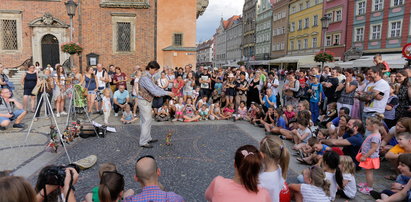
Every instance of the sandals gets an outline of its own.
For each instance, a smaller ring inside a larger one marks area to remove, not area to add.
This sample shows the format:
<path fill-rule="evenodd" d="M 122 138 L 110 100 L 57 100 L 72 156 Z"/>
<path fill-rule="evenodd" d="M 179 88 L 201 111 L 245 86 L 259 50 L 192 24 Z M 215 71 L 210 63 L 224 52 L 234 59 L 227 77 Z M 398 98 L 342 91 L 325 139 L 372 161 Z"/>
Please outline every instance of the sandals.
<path fill-rule="evenodd" d="M 312 163 L 307 162 L 305 159 L 301 158 L 296 158 L 296 160 L 303 164 L 310 165 L 312 165 Z"/>

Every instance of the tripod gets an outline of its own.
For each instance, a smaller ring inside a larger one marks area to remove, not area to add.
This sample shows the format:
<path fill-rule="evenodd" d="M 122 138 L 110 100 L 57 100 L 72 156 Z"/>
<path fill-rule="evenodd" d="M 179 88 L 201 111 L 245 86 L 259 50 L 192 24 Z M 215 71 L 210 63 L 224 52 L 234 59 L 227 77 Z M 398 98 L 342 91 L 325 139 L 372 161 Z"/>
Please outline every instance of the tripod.
<path fill-rule="evenodd" d="M 45 104 L 46 111 L 48 109 L 52 116 L 51 118 L 52 118 L 51 122 L 55 121 L 54 122 L 60 139 L 60 141 L 64 149 L 69 161 L 70 164 L 71 162 L 72 164 L 71 159 L 67 151 L 65 144 L 63 140 L 63 136 L 60 130 L 52 108 L 51 103 L 48 97 L 48 95 L 46 91 L 47 89 L 46 80 L 42 80 L 40 84 L 41 85 L 40 89 L 43 89 L 43 91 L 40 98 L 35 111 L 34 116 L 32 120 L 28 131 L 25 139 L 24 146 L 28 145 L 27 144 L 27 141 L 33 125 L 35 118 L 36 115 L 40 109 L 40 103 L 45 100 L 46 101 Z"/>
<path fill-rule="evenodd" d="M 76 103 L 74 99 L 75 97 L 77 101 L 80 99 L 82 99 L 82 93 L 81 91 L 76 89 L 78 87 L 75 87 L 80 85 L 76 84 L 71 88 L 71 96 L 69 104 L 69 112 L 67 116 L 66 127 L 69 126 L 69 120 L 72 115 L 73 120 L 77 114 L 76 106 L 78 108 L 82 108 L 83 112 L 85 113 L 88 120 L 92 125 L 93 123 L 86 109 L 86 105 L 82 103 L 79 104 L 79 102 Z M 94 126 L 94 132 L 96 133 L 97 137 L 99 137 L 97 131 Z M 77 106 L 78 105 L 80 106 Z"/>

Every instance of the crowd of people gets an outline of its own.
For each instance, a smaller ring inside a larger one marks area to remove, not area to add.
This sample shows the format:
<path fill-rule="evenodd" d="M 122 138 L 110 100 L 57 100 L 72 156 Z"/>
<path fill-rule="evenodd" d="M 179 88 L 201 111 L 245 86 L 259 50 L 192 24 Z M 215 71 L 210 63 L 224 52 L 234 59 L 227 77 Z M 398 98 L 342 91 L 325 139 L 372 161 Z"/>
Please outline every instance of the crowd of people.
<path fill-rule="evenodd" d="M 186 122 L 216 120 L 248 121 L 255 126 L 264 128 L 266 135 L 261 141 L 259 148 L 249 145 L 242 146 L 235 152 L 234 165 L 235 175 L 231 180 L 220 176 L 213 179 L 205 193 L 205 198 L 210 201 L 281 201 L 286 201 L 292 198 L 298 201 L 332 201 L 339 197 L 352 200 L 358 192 L 370 195 L 377 200 L 384 201 L 411 200 L 411 110 L 410 106 L 411 88 L 411 67 L 393 71 L 379 55 L 374 57 L 375 66 L 365 69 L 342 69 L 338 67 L 315 67 L 305 70 L 267 70 L 263 68 L 247 69 L 243 66 L 236 68 L 212 68 L 200 66 L 196 71 L 191 65 L 178 68 L 166 68 L 157 74 L 151 73 L 150 77 L 157 86 L 148 92 L 155 92 L 151 107 L 156 121 L 179 121 Z M 141 79 L 146 73 L 137 65 L 129 78 L 117 67 L 110 65 L 107 72 L 100 63 L 96 68 L 88 67 L 84 75 L 75 67 L 70 75 L 65 75 L 63 67 L 57 66 L 55 71 L 46 68 L 43 73 L 51 77 L 35 78 L 47 80 L 52 90 L 46 89 L 54 102 L 57 116 L 65 115 L 65 90 L 67 86 L 65 82 L 76 83 L 87 89 L 88 112 L 104 113 L 104 122 L 108 125 L 112 108 L 116 117 L 121 113 L 120 119 L 125 125 L 138 120 L 137 114 L 141 112 L 138 96 L 144 97 L 147 91 L 141 92 Z M 88 198 L 99 197 L 103 201 L 116 201 L 123 196 L 125 201 L 142 201 L 147 200 L 160 201 L 161 197 L 174 201 L 183 201 L 182 197 L 173 193 L 166 194 L 158 182 L 159 170 L 153 156 L 139 158 L 136 164 L 136 179 L 145 187 L 142 193 L 133 196 L 132 191 L 124 191 L 124 180 L 112 164 L 109 173 L 113 173 L 113 179 L 105 179 L 104 171 L 100 171 L 101 182 L 99 187 L 90 194 Z M 40 74 L 33 65 L 22 80 L 25 96 L 22 105 L 11 97 L 11 91 L 4 87 L 1 94 L 5 109 L 9 111 L 10 102 L 20 110 L 14 111 L 13 116 L 2 116 L 1 126 L 7 125 L 16 118 L 14 126 L 19 127 L 21 119 L 27 113 L 30 100 L 33 112 L 34 101 L 30 94 L 36 83 L 34 74 Z M 386 161 L 393 168 L 392 175 L 384 176 L 387 180 L 395 181 L 390 188 L 380 191 L 374 190 L 374 170 L 378 170 L 382 161 Z M 298 178 L 299 184 L 286 184 L 289 160 L 291 155 L 295 155 L 300 163 L 310 165 Z M 364 182 L 356 182 L 356 173 L 364 169 L 365 175 Z M 283 141 L 290 141 L 293 145 L 289 151 Z M 115 177 L 119 184 L 113 183 Z M 0 85 L 5 80 L 0 79 Z M 146 167 L 140 167 L 144 162 Z"/>

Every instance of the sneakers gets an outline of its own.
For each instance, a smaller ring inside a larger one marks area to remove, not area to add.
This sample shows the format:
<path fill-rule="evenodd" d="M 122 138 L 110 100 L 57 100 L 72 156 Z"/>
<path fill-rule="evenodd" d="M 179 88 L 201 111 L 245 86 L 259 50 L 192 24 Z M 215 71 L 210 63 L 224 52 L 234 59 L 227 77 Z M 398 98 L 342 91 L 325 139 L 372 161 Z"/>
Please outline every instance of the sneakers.
<path fill-rule="evenodd" d="M 114 113 L 116 114 L 113 116 L 118 117 L 118 113 Z"/>
<path fill-rule="evenodd" d="M 180 118 L 179 120 L 178 118 L 178 121 L 183 122 L 184 120 Z"/>
<path fill-rule="evenodd" d="M 358 188 L 362 188 L 367 187 L 367 183 L 361 182 L 363 183 L 358 183 L 357 186 Z"/>
<path fill-rule="evenodd" d="M 56 113 L 56 117 L 59 118 L 60 117 L 60 113 Z"/>
<path fill-rule="evenodd" d="M 139 147 L 148 148 L 153 148 L 153 146 L 147 143 L 148 144 L 142 145 Z"/>
<path fill-rule="evenodd" d="M 63 111 L 64 112 L 59 113 L 64 116 L 67 115 L 67 112 Z"/>
<path fill-rule="evenodd" d="M 13 124 L 13 128 L 24 128 L 24 125 L 22 124 Z"/>
<path fill-rule="evenodd" d="M 374 188 L 366 186 L 362 188 L 357 189 L 359 190 L 358 191 L 364 194 L 369 195 L 370 195 L 370 192 L 374 190 L 372 189 Z"/>
<path fill-rule="evenodd" d="M 173 122 L 177 121 L 176 117 L 175 119 L 172 119 L 172 123 Z"/>

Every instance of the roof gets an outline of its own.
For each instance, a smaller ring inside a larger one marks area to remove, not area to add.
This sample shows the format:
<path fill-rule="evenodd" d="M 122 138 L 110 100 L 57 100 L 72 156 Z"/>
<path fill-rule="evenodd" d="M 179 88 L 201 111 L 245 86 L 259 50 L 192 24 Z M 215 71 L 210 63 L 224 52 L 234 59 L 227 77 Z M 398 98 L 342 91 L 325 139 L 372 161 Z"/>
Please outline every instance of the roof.
<path fill-rule="evenodd" d="M 235 21 L 240 19 L 242 17 L 239 15 L 236 15 L 232 16 L 232 17 L 228 19 L 223 21 L 223 23 L 224 29 L 228 29 Z"/>

